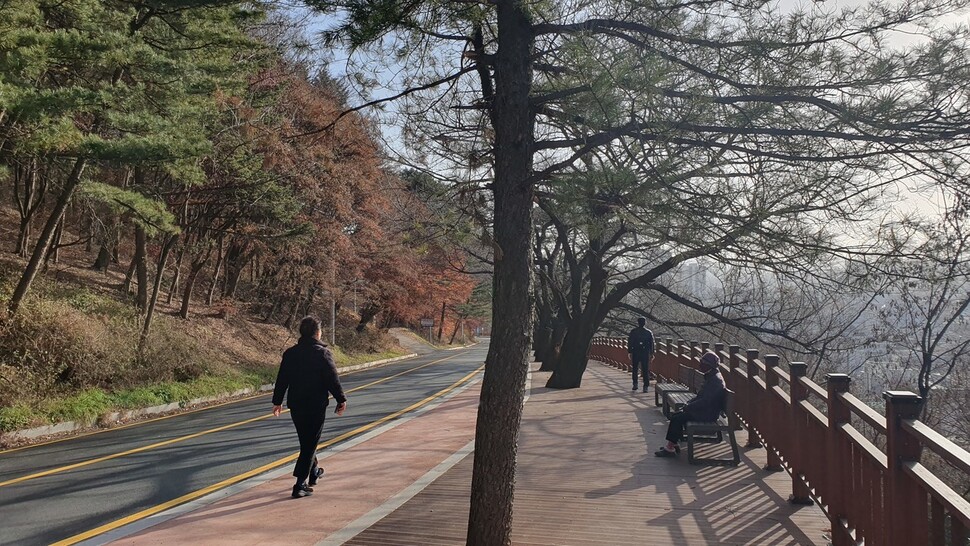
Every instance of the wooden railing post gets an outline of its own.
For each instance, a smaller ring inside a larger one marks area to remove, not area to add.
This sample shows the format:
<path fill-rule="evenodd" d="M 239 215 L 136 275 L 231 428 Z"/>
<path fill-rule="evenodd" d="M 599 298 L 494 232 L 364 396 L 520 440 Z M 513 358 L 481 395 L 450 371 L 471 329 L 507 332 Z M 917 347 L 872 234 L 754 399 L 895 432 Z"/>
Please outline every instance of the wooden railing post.
<path fill-rule="evenodd" d="M 689 354 L 690 358 L 690 365 L 693 367 L 694 360 L 698 357 L 698 341 L 690 341 L 689 346 L 690 346 L 690 350 Z"/>
<path fill-rule="evenodd" d="M 765 430 L 765 436 L 774 438 L 774 442 L 766 445 L 767 459 L 764 471 L 784 471 L 778 452 L 783 446 L 783 442 L 780 437 L 781 432 L 778 426 L 779 413 L 773 410 L 777 397 L 773 388 L 779 384 L 778 369 L 780 359 L 778 355 L 765 355 L 764 362 L 766 367 L 765 376 L 767 405 L 763 409 L 765 413 L 763 421 Z"/>
<path fill-rule="evenodd" d="M 735 405 L 742 420 L 746 420 L 750 410 L 745 389 L 746 385 L 742 386 L 740 382 L 739 377 L 735 372 L 739 365 L 739 358 L 740 346 L 736 345 L 729 345 L 728 368 L 728 374 L 724 377 L 728 387 L 735 391 L 738 395 L 735 399 Z"/>
<path fill-rule="evenodd" d="M 812 505 L 813 501 L 803 475 L 806 456 L 806 446 L 802 445 L 806 432 L 806 424 L 803 413 L 799 406 L 800 402 L 806 400 L 808 395 L 806 387 L 801 383 L 800 378 L 807 376 L 807 364 L 803 362 L 791 362 L 790 367 L 791 427 L 790 433 L 791 437 L 790 444 L 791 452 L 787 456 L 791 471 L 793 492 L 789 499 L 789 503 L 801 505 Z"/>
<path fill-rule="evenodd" d="M 761 415 L 756 417 L 756 413 L 763 409 L 757 406 L 754 398 L 758 388 L 756 380 L 758 376 L 758 367 L 755 362 L 759 356 L 759 351 L 754 349 L 750 349 L 746 351 L 748 383 L 746 387 L 747 393 L 749 413 L 747 417 L 747 421 L 749 425 L 748 436 L 746 447 L 750 447 L 754 448 L 762 446 L 761 442 L 756 431 L 756 427 L 759 426 Z"/>
<path fill-rule="evenodd" d="M 708 342 L 701 342 L 700 347 L 700 353 L 698 354 L 702 355 L 708 351 L 710 347 L 710 343 Z"/>
<path fill-rule="evenodd" d="M 886 402 L 887 436 L 887 479 L 886 500 L 888 521 L 884 522 L 889 530 L 890 544 L 900 546 L 918 544 L 926 544 L 929 538 L 928 514 L 926 492 L 906 473 L 904 468 L 907 463 L 920 461 L 921 443 L 902 429 L 902 421 L 910 419 L 918 419 L 923 400 L 917 395 L 907 391 L 887 391 L 882 394 Z"/>
<path fill-rule="evenodd" d="M 827 374 L 828 452 L 826 463 L 828 480 L 826 489 L 822 496 L 824 501 L 829 507 L 829 516 L 832 532 L 832 541 L 834 546 L 846 546 L 853 543 L 842 523 L 842 519 L 846 517 L 848 500 L 847 495 L 851 478 L 850 474 L 851 462 L 847 450 L 841 449 L 842 443 L 840 425 L 850 422 L 851 414 L 850 410 L 838 397 L 839 393 L 849 392 L 851 379 L 847 374 Z"/>

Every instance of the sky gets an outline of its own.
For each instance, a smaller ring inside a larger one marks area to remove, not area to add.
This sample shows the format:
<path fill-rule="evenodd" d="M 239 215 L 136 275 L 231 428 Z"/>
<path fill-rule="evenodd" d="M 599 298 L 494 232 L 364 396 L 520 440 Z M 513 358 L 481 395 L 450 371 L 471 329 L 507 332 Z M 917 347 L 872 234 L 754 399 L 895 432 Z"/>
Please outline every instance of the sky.
<path fill-rule="evenodd" d="M 332 77 L 344 81 L 351 90 L 351 104 L 358 104 L 392 95 L 399 90 L 400 83 L 394 67 L 382 70 L 376 74 L 376 79 L 391 83 L 387 85 L 361 86 L 348 72 L 348 51 L 320 48 L 317 52 L 317 58 Z M 397 108 L 394 103 L 383 105 L 383 112 L 373 110 L 362 112 L 379 122 L 384 144 L 394 157 L 408 155 L 403 143 L 401 129 L 394 119 Z M 803 9 L 830 11 L 862 6 L 866 3 L 861 0 L 779 0 L 777 5 L 782 12 Z M 897 204 L 897 212 L 904 215 L 913 212 L 927 213 L 939 209 L 944 203 L 941 195 L 903 191 L 903 200 Z M 286 10 L 293 18 L 301 20 L 312 42 L 316 40 L 320 32 L 333 27 L 338 22 L 334 17 L 321 15 L 294 5 Z M 889 39 L 890 44 L 899 47 L 913 46 L 923 40 L 918 28 L 910 28 L 903 32 L 894 32 Z M 941 20 L 940 24 L 946 26 L 970 24 L 970 13 L 965 10 Z"/>

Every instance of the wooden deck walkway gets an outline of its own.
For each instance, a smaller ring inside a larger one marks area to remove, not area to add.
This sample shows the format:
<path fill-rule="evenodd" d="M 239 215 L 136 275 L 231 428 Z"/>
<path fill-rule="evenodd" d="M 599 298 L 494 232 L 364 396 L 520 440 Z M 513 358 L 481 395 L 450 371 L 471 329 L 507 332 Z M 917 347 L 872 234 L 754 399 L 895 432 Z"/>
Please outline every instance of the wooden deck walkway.
<path fill-rule="evenodd" d="M 788 474 L 762 471 L 766 456 L 763 449 L 743 449 L 740 467 L 690 467 L 683 453 L 679 459 L 657 459 L 652 452 L 662 443 L 667 421 L 653 405 L 653 393 L 631 393 L 629 377 L 622 372 L 591 362 L 581 389 L 562 391 L 544 389 L 547 373 L 533 373 L 531 395 L 525 409 L 519 447 L 513 539 L 516 545 L 719 544 L 826 545 L 829 523 L 817 507 L 790 506 L 786 500 L 791 488 Z M 365 545 L 451 545 L 464 543 L 472 462 L 470 455 L 395 511 L 354 537 L 346 544 Z M 723 444 L 709 452 L 727 452 Z"/>
<path fill-rule="evenodd" d="M 631 392 L 627 374 L 592 362 L 581 389 L 558 391 L 543 388 L 547 374 L 534 372 L 520 437 L 513 533 L 515 545 L 682 545 L 687 544 L 824 545 L 828 522 L 817 507 L 795 507 L 786 502 L 791 487 L 788 474 L 764 472 L 764 449 L 744 450 L 740 467 L 690 467 L 683 453 L 679 459 L 657 459 L 652 453 L 663 441 L 667 421 L 653 405 L 653 393 Z M 457 545 L 465 543 L 472 458 L 461 454 L 470 452 L 478 400 L 477 383 L 431 410 L 411 417 L 338 450 L 323 451 L 327 475 L 318 495 L 298 501 L 290 499 L 289 467 L 279 469 L 236 491 L 219 491 L 197 506 L 186 505 L 93 539 L 92 544 L 195 544 L 239 546 L 273 543 L 326 546 L 340 544 L 414 546 Z M 727 452 L 726 445 L 706 449 Z"/>

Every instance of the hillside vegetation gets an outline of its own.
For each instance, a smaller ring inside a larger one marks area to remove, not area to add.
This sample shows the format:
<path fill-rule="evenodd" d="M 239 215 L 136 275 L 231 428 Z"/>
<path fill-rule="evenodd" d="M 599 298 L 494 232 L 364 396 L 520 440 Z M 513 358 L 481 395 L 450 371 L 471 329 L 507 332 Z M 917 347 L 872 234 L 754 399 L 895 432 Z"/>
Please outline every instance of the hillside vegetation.
<path fill-rule="evenodd" d="M 48 421 L 96 415 L 109 407 L 133 407 L 190 398 L 266 382 L 272 375 L 282 347 L 294 340 L 291 330 L 301 315 L 316 314 L 327 323 L 335 308 L 338 360 L 348 362 L 400 353 L 383 332 L 390 325 L 415 326 L 421 318 L 434 317 L 439 340 L 476 324 L 488 296 L 463 269 L 466 260 L 459 247 L 430 226 L 440 207 L 428 206 L 433 193 L 388 168 L 371 121 L 347 110 L 344 89 L 305 55 L 298 26 L 263 5 L 201 0 L 151 3 L 25 0 L 0 9 L 0 303 L 0 431 Z"/>

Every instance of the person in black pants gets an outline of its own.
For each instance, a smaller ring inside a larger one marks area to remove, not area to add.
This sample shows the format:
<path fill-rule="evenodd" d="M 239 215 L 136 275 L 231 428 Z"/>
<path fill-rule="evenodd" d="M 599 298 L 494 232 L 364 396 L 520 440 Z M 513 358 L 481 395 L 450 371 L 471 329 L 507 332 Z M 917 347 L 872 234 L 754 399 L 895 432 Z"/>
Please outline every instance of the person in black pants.
<path fill-rule="evenodd" d="M 720 360 L 716 353 L 708 351 L 700 358 L 699 370 L 703 373 L 705 378 L 704 383 L 697 395 L 686 404 L 681 410 L 671 415 L 666 436 L 667 444 L 654 453 L 659 457 L 674 457 L 679 450 L 679 442 L 683 436 L 685 426 L 688 421 L 700 421 L 707 422 L 717 420 L 720 413 L 725 407 L 726 386 L 719 367 Z"/>
<path fill-rule="evenodd" d="M 280 416 L 284 394 L 287 393 L 287 403 L 300 442 L 300 453 L 293 472 L 296 480 L 291 497 L 298 498 L 310 495 L 317 480 L 323 473 L 323 469 L 318 466 L 315 454 L 325 420 L 325 414 L 331 393 L 337 402 L 334 414 L 341 415 L 346 408 L 346 398 L 340 383 L 331 351 L 320 340 L 321 334 L 320 323 L 316 318 L 308 316 L 302 319 L 299 327 L 300 337 L 297 344 L 284 352 L 276 380 L 273 398 L 273 415 Z"/>
<path fill-rule="evenodd" d="M 642 369 L 643 385 L 643 392 L 647 392 L 649 381 L 649 362 L 653 359 L 655 350 L 653 333 L 648 329 L 645 328 L 645 318 L 641 317 L 637 319 L 638 326 L 629 332 L 628 341 L 628 353 L 630 354 L 632 365 L 632 375 L 633 391 L 638 391 L 638 377 Z"/>

